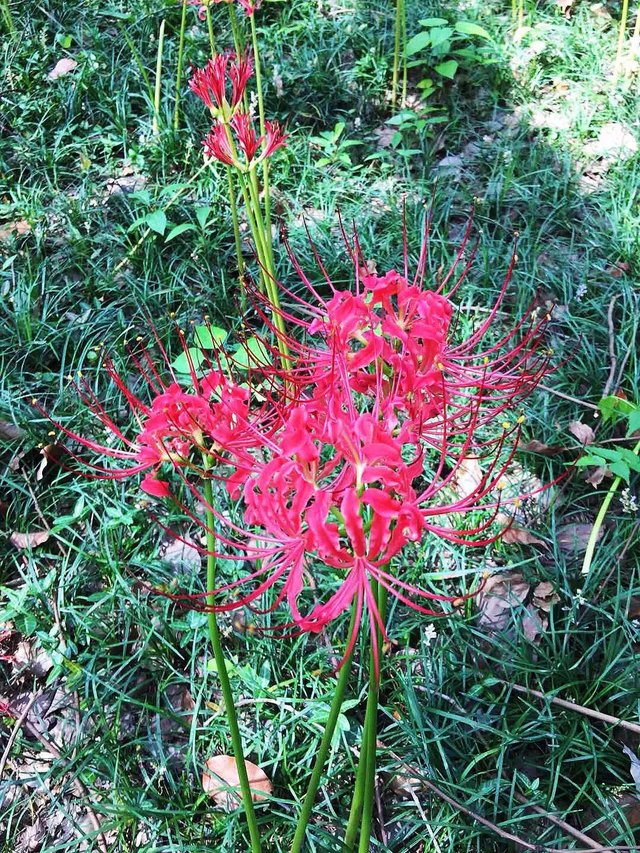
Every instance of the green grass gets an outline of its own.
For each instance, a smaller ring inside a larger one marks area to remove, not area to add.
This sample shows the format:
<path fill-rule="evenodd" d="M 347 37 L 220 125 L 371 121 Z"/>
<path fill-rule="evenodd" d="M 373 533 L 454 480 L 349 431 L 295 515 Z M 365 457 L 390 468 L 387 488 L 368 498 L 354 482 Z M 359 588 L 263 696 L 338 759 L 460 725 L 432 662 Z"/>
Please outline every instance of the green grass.
<path fill-rule="evenodd" d="M 202 619 L 147 593 L 137 577 L 202 590 L 202 581 L 192 569 L 180 575 L 160 559 L 161 532 L 149 522 L 148 507 L 134 483 L 92 483 L 41 459 L 50 426 L 28 404 L 33 395 L 75 430 L 91 426 L 66 376 L 83 371 L 102 400 L 115 404 L 116 396 L 97 367 L 95 347 L 105 341 L 120 366 L 126 366 L 124 339 L 149 335 L 148 316 L 176 350 L 171 311 L 182 325 L 207 313 L 217 325 L 232 327 L 238 320 L 231 224 L 221 175 L 199 177 L 168 210 L 169 220 L 197 226 L 169 243 L 129 226 L 164 203 L 197 171 L 206 121 L 195 99 L 184 93 L 180 131 L 170 130 L 180 5 L 145 2 L 73 5 L 49 0 L 26 11 L 12 3 L 16 34 L 3 40 L 0 171 L 3 223 L 27 220 L 31 232 L 2 240 L 0 321 L 0 420 L 21 427 L 20 439 L 0 438 L 1 580 L 13 629 L 49 656 L 53 668 L 43 677 L 2 662 L 8 701 L 32 691 L 60 689 L 79 708 L 64 741 L 55 714 L 46 722 L 63 755 L 49 758 L 29 727 L 20 730 L 0 786 L 1 850 L 16 851 L 39 814 L 38 836 L 47 852 L 100 848 L 78 836 L 86 810 L 72 785 L 77 777 L 86 787 L 112 851 L 246 851 L 243 817 L 214 810 L 201 792 L 201 768 L 209 754 L 230 749 Z M 381 271 L 400 263 L 404 199 L 411 252 L 418 256 L 425 199 L 433 208 L 431 270 L 452 257 L 473 203 L 481 240 L 476 264 L 459 296 L 470 311 L 492 304 L 517 233 L 519 259 L 507 305 L 515 317 L 535 296 L 561 306 L 549 333 L 560 364 L 546 384 L 573 398 L 597 404 L 610 372 L 608 308 L 615 296 L 613 340 L 623 393 L 637 399 L 638 158 L 612 159 L 594 187 L 580 181 L 590 144 L 609 122 L 621 122 L 637 137 L 638 85 L 611 84 L 617 25 L 579 3 L 568 21 L 551 5 L 532 10 L 522 40 L 512 39 L 509 4 L 476 4 L 459 11 L 429 1 L 412 4 L 409 35 L 421 17 L 443 14 L 477 21 L 495 37 L 495 64 L 466 66 L 436 97 L 445 122 L 403 132 L 402 151 L 378 148 L 374 131 L 387 121 L 394 4 L 348 0 L 341 4 L 266 2 L 258 16 L 270 115 L 289 121 L 290 142 L 272 175 L 291 242 L 306 268 L 315 270 L 302 221 L 306 212 L 317 248 L 337 282 L 349 282 L 350 266 L 336 229 L 336 212 L 357 225 L 364 250 Z M 457 551 L 428 543 L 406 563 L 407 578 L 417 580 L 426 567 L 511 568 L 533 584 L 549 580 L 560 597 L 537 644 L 524 637 L 522 610 L 515 607 L 509 627 L 493 636 L 478 626 L 476 606 L 434 623 L 438 635 L 428 643 L 423 620 L 401 606 L 391 609 L 393 648 L 380 698 L 380 790 L 387 840 L 371 846 L 379 851 L 511 851 L 514 845 L 414 781 L 413 796 L 397 794 L 398 774 L 429 780 L 461 805 L 531 843 L 572 850 L 585 845 L 526 807 L 530 803 L 603 841 L 597 826 L 606 822 L 609 843 L 634 846 L 638 834 L 622 814 L 621 795 L 635 792 L 622 744 L 637 749 L 638 739 L 625 730 L 514 692 L 509 684 L 527 686 L 633 722 L 639 714 L 637 602 L 640 590 L 636 519 L 614 500 L 589 579 L 580 577 L 581 554 L 558 546 L 558 532 L 568 524 L 592 522 L 610 481 L 594 489 L 577 476 L 559 486 L 534 529 L 547 548 L 499 544 L 487 553 Z M 274 640 L 229 623 L 228 645 L 247 753 L 274 780 L 274 800 L 257 810 L 266 851 L 286 851 L 333 684 L 330 652 L 319 638 Z M 347 814 L 363 712 L 363 703 L 348 706 L 309 836 L 309 851 L 332 851 Z M 527 403 L 527 438 L 572 449 L 556 458 L 522 454 L 521 463 L 544 478 L 556 475 L 578 446 L 566 428 L 579 417 L 597 427 L 598 442 L 618 436 L 615 428 L 595 421 L 589 409 L 540 391 Z M 349 149 L 352 166 L 315 167 L 322 154 L 307 138 L 340 122 L 361 146 Z M 161 18 L 167 19 L 159 136 L 151 136 L 156 39 Z M 191 8 L 186 44 L 186 65 L 206 59 L 207 32 Z M 46 522 L 53 534 L 36 549 L 19 551 L 8 542 L 10 531 L 42 530 Z M 75 71 L 52 82 L 46 75 L 65 54 L 79 62 Z M 109 192 L 109 182 L 127 172 L 137 180 L 136 192 Z M 367 681 L 359 653 L 352 682 L 354 699 Z M 562 117 L 564 130 L 536 126 L 540 112 Z M 216 31 L 225 42 L 226 8 L 215 6 Z M 294 280 L 284 251 L 276 257 L 284 281 Z M 198 225 L 197 210 L 211 207 L 207 229 Z M 618 278 L 611 273 L 616 261 L 630 265 Z M 194 709 L 179 706 L 187 690 Z"/>

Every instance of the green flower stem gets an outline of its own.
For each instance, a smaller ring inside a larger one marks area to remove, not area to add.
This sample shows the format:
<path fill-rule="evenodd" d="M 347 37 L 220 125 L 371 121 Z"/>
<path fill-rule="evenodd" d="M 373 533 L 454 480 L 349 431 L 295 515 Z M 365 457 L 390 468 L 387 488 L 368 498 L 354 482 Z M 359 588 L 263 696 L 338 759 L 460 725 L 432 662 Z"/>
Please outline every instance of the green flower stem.
<path fill-rule="evenodd" d="M 244 309 L 246 302 L 246 296 L 244 284 L 244 273 L 245 267 L 244 258 L 242 252 L 242 245 L 239 227 L 239 222 L 236 196 L 231 166 L 226 167 L 227 174 L 228 188 L 232 219 L 235 246 L 238 264 L 238 273 L 240 288 L 241 307 Z"/>
<path fill-rule="evenodd" d="M 231 25 L 235 51 L 237 56 L 240 56 L 244 48 L 244 43 L 237 16 L 234 3 L 232 2 L 228 4 L 230 20 Z"/>
<path fill-rule="evenodd" d="M 8 33 L 12 35 L 15 33 L 15 27 L 12 14 L 9 5 L 8 0 L 0 0 L 0 6 L 2 10 L 2 16 L 4 20 Z"/>
<path fill-rule="evenodd" d="M 252 44 L 254 59 L 260 130 L 262 136 L 265 136 L 265 115 L 260 56 L 254 13 L 250 17 L 250 21 Z M 267 230 L 267 241 L 270 257 L 272 258 L 271 210 L 269 171 L 269 162 L 266 158 L 263 162 L 263 184 L 265 211 L 265 226 Z"/>
<path fill-rule="evenodd" d="M 361 750 L 358 764 L 353 798 L 343 844 L 342 853 L 353 853 L 360 823 L 360 840 L 357 853 L 368 853 L 371 833 L 373 802 L 375 790 L 378 699 L 379 694 L 380 672 L 376 678 L 374 649 L 371 643 L 370 654 L 370 662 L 369 683 Z M 376 599 L 381 621 L 385 620 L 388 594 L 385 588 L 372 579 L 371 587 Z M 382 663 L 380 653 L 383 638 L 380 629 L 376 627 L 379 667 Z"/>
<path fill-rule="evenodd" d="M 174 117 L 173 124 L 174 130 L 178 131 L 179 125 L 180 89 L 182 80 L 185 36 L 188 0 L 183 0 L 179 37 L 177 68 L 176 75 Z"/>
<path fill-rule="evenodd" d="M 614 80 L 616 80 L 619 75 L 621 67 L 628 18 L 629 4 L 629 0 L 623 0 L 622 5 L 621 16 L 618 35 L 617 49 L 614 67 Z"/>
<path fill-rule="evenodd" d="M 207 25 L 210 47 L 210 51 L 212 58 L 216 52 L 215 41 L 210 4 L 205 7 L 206 11 L 206 15 Z"/>
<path fill-rule="evenodd" d="M 154 113 L 152 126 L 153 134 L 157 136 L 159 128 L 162 70 L 163 52 L 165 29 L 165 20 L 163 19 L 160 25 L 158 40 L 155 83 L 154 102 Z"/>
<path fill-rule="evenodd" d="M 603 523 L 612 500 L 622 481 L 622 477 L 616 477 L 612 482 L 602 504 L 591 530 L 584 556 L 581 573 L 586 576 L 589 574 L 593 560 L 595 550 Z M 637 456 L 640 454 L 640 440 L 631 451 Z"/>
<path fill-rule="evenodd" d="M 403 0 L 396 0 L 395 32 L 392 82 L 391 103 L 392 109 L 396 109 L 397 95 L 400 61 L 400 52 L 402 28 L 403 7 L 404 8 Z"/>
<path fill-rule="evenodd" d="M 316 796 L 341 710 L 346 688 L 348 682 L 353 655 L 353 649 L 344 662 L 338 677 L 335 690 L 325 728 L 318 750 L 298 821 L 290 853 L 300 853 L 304 840 L 306 831 L 312 812 Z M 347 637 L 350 638 L 354 629 L 357 609 L 354 601 Z"/>
<path fill-rule="evenodd" d="M 209 635 L 223 696 L 226 717 L 229 729 L 240 785 L 243 803 L 251 840 L 251 853 L 261 853 L 260 833 L 255 814 L 251 790 L 246 767 L 237 716 L 218 625 L 215 612 L 211 610 L 207 612 Z M 214 606 L 214 592 L 216 584 L 216 559 L 214 553 L 216 543 L 213 531 L 215 520 L 212 510 L 206 509 L 207 536 L 207 604 L 210 609 Z M 204 480 L 204 498 L 210 508 L 213 504 L 213 492 L 211 479 L 207 476 Z M 209 466 L 206 455 L 202 460 L 206 472 Z"/>
<path fill-rule="evenodd" d="M 370 655 L 370 666 L 368 700 L 371 704 L 371 713 L 365 733 L 368 754 L 364 784 L 362 815 L 358 853 L 368 853 L 371 834 L 373 806 L 376 777 L 377 714 L 381 671 L 376 672 L 375 666 L 376 662 L 372 644 Z M 376 581 L 372 580 L 371 586 L 376 599 L 381 619 L 385 619 L 387 594 L 386 589 Z M 378 657 L 378 665 L 381 670 L 381 651 L 383 638 L 380 629 L 376 626 Z"/>
<path fill-rule="evenodd" d="M 401 0 L 403 9 L 402 20 L 402 83 L 401 106 L 404 110 L 406 106 L 408 85 L 408 59 L 406 51 L 407 39 L 407 17 L 405 4 L 404 0 Z"/>

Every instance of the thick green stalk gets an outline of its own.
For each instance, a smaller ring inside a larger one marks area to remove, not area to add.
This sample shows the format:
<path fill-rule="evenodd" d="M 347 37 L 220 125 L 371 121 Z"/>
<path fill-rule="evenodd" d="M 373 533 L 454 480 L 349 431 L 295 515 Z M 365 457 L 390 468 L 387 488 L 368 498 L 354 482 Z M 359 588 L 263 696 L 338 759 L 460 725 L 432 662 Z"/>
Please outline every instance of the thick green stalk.
<path fill-rule="evenodd" d="M 2 16 L 5 22 L 8 33 L 13 35 L 15 32 L 15 26 L 12 14 L 9 5 L 8 0 L 0 0 L 0 6 L 2 10 Z"/>
<path fill-rule="evenodd" d="M 225 712 L 231 738 L 243 803 L 251 840 L 251 853 L 261 853 L 260 835 L 253 805 L 252 795 L 246 767 L 237 716 L 218 625 L 215 612 L 210 609 L 207 615 L 210 641 L 213 651 L 224 702 Z M 215 521 L 212 510 L 207 509 L 205 513 L 207 529 L 207 604 L 211 609 L 214 605 L 214 592 L 216 584 L 216 559 L 214 553 L 216 544 L 213 532 Z M 207 476 L 204 480 L 204 498 L 210 508 L 213 504 L 213 493 L 211 480 Z M 206 471 L 208 464 L 205 456 L 203 462 Z"/>
<path fill-rule="evenodd" d="M 228 191 L 229 195 L 236 252 L 238 263 L 238 272 L 240 288 L 240 295 L 242 307 L 245 308 L 246 296 L 244 284 L 244 273 L 245 267 L 244 258 L 242 252 L 242 247 L 237 206 L 237 202 L 231 167 L 227 166 Z"/>
<path fill-rule="evenodd" d="M 627 26 L 629 6 L 629 0 L 623 0 L 619 30 L 616 55 L 614 67 L 614 81 L 619 75 L 622 62 L 622 56 Z"/>
<path fill-rule="evenodd" d="M 622 477 L 616 477 L 611 484 L 592 527 L 585 552 L 581 571 L 582 575 L 588 575 L 590 571 L 596 547 L 605 518 L 610 505 L 613 498 L 622 481 Z M 640 443 L 639 441 L 631 451 L 636 455 L 640 455 Z"/>
<path fill-rule="evenodd" d="M 369 853 L 369 845 L 371 834 L 374 794 L 375 796 L 376 768 L 377 721 L 377 713 L 382 661 L 381 656 L 382 642 L 383 638 L 380 629 L 376 626 L 378 661 L 376 662 L 373 646 L 370 652 L 370 670 L 369 679 L 368 702 L 371 701 L 372 711 L 365 735 L 368 753 L 366 774 L 364 782 L 362 817 L 358 853 Z M 380 615 L 383 620 L 386 612 L 386 590 L 373 579 L 371 585 L 377 604 Z M 379 668 L 376 672 L 376 664 Z"/>
<path fill-rule="evenodd" d="M 177 68 L 176 76 L 174 116 L 173 123 L 174 130 L 178 131 L 179 123 L 180 89 L 181 87 L 183 68 L 184 47 L 188 0 L 183 0 L 179 37 Z"/>
<path fill-rule="evenodd" d="M 206 16 L 211 55 L 212 57 L 216 54 L 215 41 L 212 19 L 211 10 L 209 4 L 206 7 Z"/>
<path fill-rule="evenodd" d="M 377 714 L 382 661 L 381 662 L 382 633 L 376 625 L 379 670 L 376 677 L 376 664 L 373 643 L 370 648 L 370 663 L 369 682 L 361 751 L 356 776 L 356 780 L 351 808 L 342 849 L 342 853 L 353 853 L 358 832 L 358 824 L 362 815 L 360 826 L 360 840 L 357 853 L 368 853 L 371 831 L 376 772 Z M 383 625 L 386 617 L 387 590 L 372 579 L 371 588 L 376 600 L 379 614 Z"/>
<path fill-rule="evenodd" d="M 325 728 L 316 756 L 312 772 L 298 821 L 290 853 L 300 853 L 303 845 L 307 827 L 311 816 L 315 799 L 341 710 L 345 692 L 349 677 L 353 653 L 353 649 L 345 660 L 340 671 Z M 354 630 L 357 609 L 355 601 L 352 607 L 348 636 L 349 640 Z"/>
<path fill-rule="evenodd" d="M 260 133 L 264 138 L 265 132 L 265 115 L 260 57 L 254 13 L 250 17 L 250 22 L 252 43 L 256 80 L 256 90 L 257 90 Z M 271 207 L 269 173 L 269 162 L 266 158 L 263 162 L 263 183 L 265 214 L 265 223 L 267 244 L 272 264 L 273 264 L 272 254 Z"/>
<path fill-rule="evenodd" d="M 402 83 L 401 106 L 402 110 L 406 107 L 408 83 L 408 59 L 406 51 L 407 39 L 407 17 L 405 4 L 405 0 L 401 0 L 403 9 L 402 14 Z"/>
<path fill-rule="evenodd" d="M 159 126 L 160 105 L 161 95 L 161 87 L 162 69 L 163 51 L 165 28 L 165 21 L 164 18 L 161 22 L 158 39 L 158 43 L 156 67 L 155 87 L 154 100 L 154 114 L 152 127 L 154 135 L 158 134 Z"/>
<path fill-rule="evenodd" d="M 397 95 L 400 61 L 400 53 L 402 26 L 402 20 L 403 4 L 402 0 L 396 0 L 395 32 L 394 45 L 393 70 L 392 80 L 391 103 L 392 109 L 395 109 L 397 101 Z"/>

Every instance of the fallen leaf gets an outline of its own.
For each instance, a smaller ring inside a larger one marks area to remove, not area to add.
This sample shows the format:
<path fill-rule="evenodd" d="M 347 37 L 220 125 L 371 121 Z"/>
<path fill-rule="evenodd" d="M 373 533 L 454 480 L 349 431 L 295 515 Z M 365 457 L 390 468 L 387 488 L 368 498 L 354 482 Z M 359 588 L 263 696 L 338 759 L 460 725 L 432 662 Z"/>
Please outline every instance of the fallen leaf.
<path fill-rule="evenodd" d="M 559 602 L 560 598 L 551 583 L 547 581 L 543 581 L 538 584 L 533 591 L 533 605 L 547 614 L 553 605 Z"/>
<path fill-rule="evenodd" d="M 605 271 L 608 275 L 616 279 L 621 278 L 625 274 L 629 272 L 631 268 L 629 263 L 624 261 L 618 260 L 612 265 L 608 267 Z"/>
<path fill-rule="evenodd" d="M 202 562 L 201 555 L 193 541 L 185 536 L 184 539 L 176 539 L 170 542 L 161 552 L 161 557 L 163 561 L 169 564 L 176 575 L 197 573 L 200 569 Z"/>
<path fill-rule="evenodd" d="M 548 445 L 534 439 L 525 443 L 519 444 L 519 449 L 520 449 L 526 452 L 537 453 L 550 456 L 555 456 L 562 452 L 565 449 L 560 445 Z"/>
<path fill-rule="evenodd" d="M 600 128 L 597 138 L 584 145 L 584 152 L 587 157 L 602 158 L 606 157 L 610 160 L 626 160 L 633 156 L 638 150 L 638 142 L 628 127 L 620 122 L 608 122 Z"/>
<path fill-rule="evenodd" d="M 48 77 L 51 80 L 55 80 L 66 75 L 72 71 L 77 67 L 78 63 L 71 58 L 66 57 L 59 60 L 51 71 L 49 72 Z"/>
<path fill-rule="evenodd" d="M 587 476 L 585 478 L 585 482 L 591 485 L 595 488 L 597 488 L 605 477 L 611 477 L 612 475 L 611 471 L 605 466 L 598 466 Z"/>
<path fill-rule="evenodd" d="M 630 759 L 631 764 L 630 768 L 630 772 L 636 786 L 636 790 L 640 793 L 640 760 L 634 752 L 630 748 L 623 744 L 622 750 L 626 756 Z"/>
<path fill-rule="evenodd" d="M 519 527 L 515 525 L 511 525 L 501 536 L 502 541 L 508 544 L 537 545 L 535 544 L 546 546 L 546 543 L 531 531 L 525 528 Z"/>
<path fill-rule="evenodd" d="M 556 539 L 559 548 L 566 553 L 578 553 L 586 550 L 587 545 L 592 529 L 592 524 L 584 523 L 576 523 L 563 525 L 558 528 Z M 598 541 L 603 534 L 602 527 L 598 532 Z"/>
<path fill-rule="evenodd" d="M 503 573 L 494 575 L 488 578 L 478 597 L 479 616 L 478 621 L 479 627 L 485 628 L 496 631 L 502 630 L 508 626 L 513 608 L 523 604 L 529 592 L 530 586 L 518 573 Z"/>
<path fill-rule="evenodd" d="M 237 809 L 241 804 L 241 799 L 239 791 L 239 778 L 235 758 L 229 755 L 213 756 L 207 760 L 202 777 L 203 790 L 210 795 L 216 804 L 228 810 Z M 251 762 L 245 760 L 245 764 L 254 802 L 264 801 L 272 793 L 272 784 L 262 769 Z"/>
<path fill-rule="evenodd" d="M 394 794 L 398 796 L 405 796 L 412 797 L 417 792 L 421 791 L 424 787 L 422 782 L 418 777 L 399 774 L 392 777 L 390 783 L 390 787 Z"/>
<path fill-rule="evenodd" d="M 16 425 L 10 422 L 0 421 L 0 438 L 7 440 L 16 440 L 22 437 L 24 433 L 22 429 Z"/>
<path fill-rule="evenodd" d="M 483 472 L 478 461 L 472 457 L 468 459 L 463 459 L 456 469 L 455 476 L 452 482 L 452 486 L 458 497 L 462 499 L 469 497 L 475 492 L 482 481 L 484 476 Z"/>
<path fill-rule="evenodd" d="M 595 434 L 593 430 L 590 426 L 579 421 L 573 421 L 569 423 L 568 428 L 569 432 L 583 445 L 591 444 L 595 438 Z"/>
<path fill-rule="evenodd" d="M 31 232 L 31 225 L 25 220 L 19 220 L 13 222 L 7 223 L 0 227 L 0 241 L 5 241 L 14 233 L 19 236 Z"/>
<path fill-rule="evenodd" d="M 533 643 L 537 643 L 546 629 L 548 622 L 546 616 L 538 614 L 531 603 L 524 610 L 522 621 L 522 627 L 523 633 L 526 639 Z"/>
<path fill-rule="evenodd" d="M 28 533 L 12 532 L 10 538 L 11 545 L 19 549 L 23 549 L 36 547 L 47 542 L 50 536 L 50 532 L 46 530 L 42 530 L 40 531 L 32 531 Z"/>

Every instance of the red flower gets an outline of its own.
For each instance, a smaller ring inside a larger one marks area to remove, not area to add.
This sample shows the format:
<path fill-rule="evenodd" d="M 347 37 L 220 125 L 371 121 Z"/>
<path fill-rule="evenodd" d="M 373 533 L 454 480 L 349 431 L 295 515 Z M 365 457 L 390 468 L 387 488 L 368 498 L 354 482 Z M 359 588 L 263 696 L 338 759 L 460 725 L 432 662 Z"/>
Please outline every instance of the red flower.
<path fill-rule="evenodd" d="M 204 68 L 194 70 L 189 85 L 191 89 L 205 104 L 211 110 L 219 110 L 225 119 L 239 105 L 243 98 L 247 83 L 254 70 L 253 61 L 249 52 L 245 51 L 241 56 L 228 52 L 213 55 Z M 227 99 L 228 81 L 230 85 L 230 93 Z"/>
<path fill-rule="evenodd" d="M 227 126 L 220 121 L 216 121 L 212 126 L 210 131 L 202 142 L 204 148 L 205 156 L 209 158 L 214 159 L 231 166 L 238 163 L 234 155 L 229 138 Z"/>

